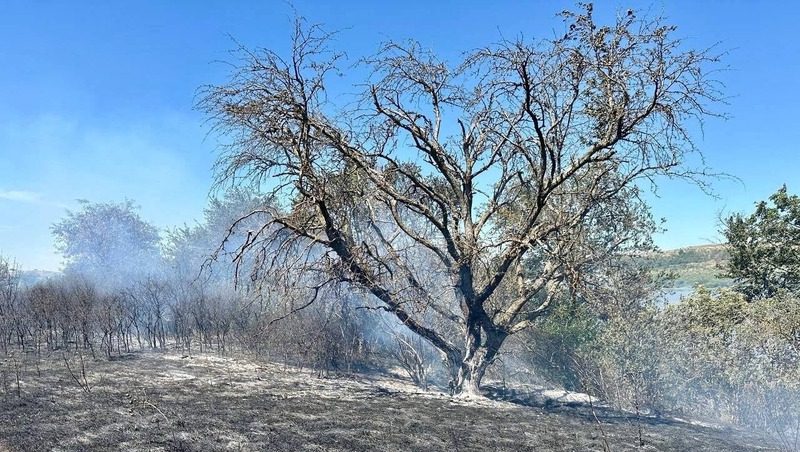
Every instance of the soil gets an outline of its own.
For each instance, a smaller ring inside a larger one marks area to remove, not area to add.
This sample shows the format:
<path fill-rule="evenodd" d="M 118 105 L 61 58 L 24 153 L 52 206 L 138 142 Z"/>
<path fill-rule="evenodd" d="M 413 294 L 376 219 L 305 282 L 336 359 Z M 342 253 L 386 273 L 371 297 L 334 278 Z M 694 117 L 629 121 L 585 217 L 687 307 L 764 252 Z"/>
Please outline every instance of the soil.
<path fill-rule="evenodd" d="M 115 359 L 86 359 L 88 392 L 80 387 L 80 364 L 76 357 L 69 358 L 76 382 L 59 355 L 46 358 L 26 357 L 22 365 L 19 394 L 13 374 L 6 365 L 0 395 L 0 451 L 68 451 L 91 450 L 165 451 L 265 450 L 307 451 L 437 451 L 504 450 L 513 451 L 567 451 L 604 450 L 747 451 L 779 449 L 769 439 L 754 433 L 697 425 L 682 421 L 639 417 L 584 403 L 505 397 L 493 390 L 494 399 L 460 400 L 438 392 L 422 392 L 408 382 L 384 376 L 354 375 L 319 378 L 316 373 L 274 364 L 208 354 L 189 356 L 174 353 L 138 352 Z"/>

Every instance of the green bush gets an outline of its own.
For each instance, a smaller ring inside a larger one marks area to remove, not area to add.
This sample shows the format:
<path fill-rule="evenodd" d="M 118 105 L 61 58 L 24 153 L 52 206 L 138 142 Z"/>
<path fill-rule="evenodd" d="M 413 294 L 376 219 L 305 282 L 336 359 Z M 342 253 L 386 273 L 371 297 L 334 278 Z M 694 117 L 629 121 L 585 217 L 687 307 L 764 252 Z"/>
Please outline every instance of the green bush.
<path fill-rule="evenodd" d="M 700 287 L 692 295 L 663 309 L 643 308 L 635 312 L 608 318 L 598 325 L 591 339 L 582 341 L 572 352 L 579 363 L 580 387 L 623 408 L 656 413 L 667 413 L 724 421 L 769 431 L 785 441 L 787 448 L 795 448 L 790 438 L 795 438 L 800 424 L 800 348 L 800 298 L 784 296 L 748 302 L 742 294 L 728 290 L 713 292 Z"/>
<path fill-rule="evenodd" d="M 583 377 L 581 364 L 578 355 L 578 350 L 595 341 L 601 327 L 601 320 L 585 305 L 572 300 L 557 304 L 549 315 L 541 318 L 536 327 L 527 332 L 520 342 L 524 345 L 518 351 L 523 355 L 529 366 L 536 370 L 537 375 L 540 379 L 560 385 L 569 390 L 581 390 Z"/>

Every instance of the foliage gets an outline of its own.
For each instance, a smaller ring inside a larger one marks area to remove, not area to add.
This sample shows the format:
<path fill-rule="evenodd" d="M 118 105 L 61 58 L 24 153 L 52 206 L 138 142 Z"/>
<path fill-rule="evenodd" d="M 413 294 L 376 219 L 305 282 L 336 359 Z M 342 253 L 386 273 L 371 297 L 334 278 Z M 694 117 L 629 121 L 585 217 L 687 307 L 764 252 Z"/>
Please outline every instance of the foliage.
<path fill-rule="evenodd" d="M 707 414 L 779 433 L 787 429 L 796 429 L 797 412 L 784 412 L 785 404 L 800 404 L 800 336 L 797 329 L 800 324 L 800 301 L 796 298 L 774 298 L 748 303 L 743 296 L 735 292 L 723 291 L 715 296 L 705 291 L 701 291 L 683 303 L 669 308 L 664 314 L 665 341 L 670 345 L 667 363 L 671 365 L 670 381 L 677 383 L 668 395 L 671 400 L 679 401 L 684 411 L 697 413 L 698 407 L 704 404 L 710 408 Z"/>
<path fill-rule="evenodd" d="M 558 384 L 569 390 L 581 390 L 583 377 L 578 360 L 578 351 L 597 340 L 597 336 L 601 330 L 601 322 L 595 313 L 590 311 L 587 305 L 573 300 L 557 303 L 549 315 L 542 318 L 536 328 L 532 328 L 522 336 L 520 355 L 527 356 L 526 364 L 532 370 L 547 381 Z"/>
<path fill-rule="evenodd" d="M 751 299 L 762 299 L 776 296 L 781 289 L 794 293 L 800 293 L 800 196 L 790 195 L 784 185 L 766 201 L 759 202 L 751 215 L 733 214 L 725 220 L 724 231 L 728 244 L 730 259 L 727 272 L 735 281 L 737 289 Z"/>
<path fill-rule="evenodd" d="M 635 314 L 615 317 L 604 323 L 596 339 L 577 351 L 583 357 L 584 388 L 626 408 L 682 414 L 690 417 L 731 422 L 767 431 L 779 438 L 794 438 L 800 424 L 800 416 L 795 408 L 800 401 L 800 299 L 784 296 L 750 302 L 740 293 L 724 289 L 715 293 L 700 287 L 693 295 L 663 309 L 644 309 Z"/>
<path fill-rule="evenodd" d="M 265 209 L 272 203 L 250 190 L 243 188 L 233 188 L 223 191 L 220 195 L 211 197 L 204 211 L 202 220 L 194 225 L 185 225 L 167 232 L 164 242 L 164 253 L 175 277 L 185 281 L 202 281 L 204 285 L 233 289 L 235 274 L 234 264 L 237 249 L 253 236 L 255 228 L 265 221 L 267 215 Z M 249 217 L 247 221 L 242 221 L 231 227 L 232 223 L 245 216 Z M 216 254 L 217 259 L 212 262 L 211 257 Z"/>
<path fill-rule="evenodd" d="M 93 203 L 82 199 L 80 211 L 67 211 L 66 217 L 52 226 L 56 247 L 65 257 L 65 272 L 91 277 L 109 287 L 122 287 L 127 281 L 157 270 L 160 266 L 159 238 L 158 230 L 139 216 L 137 206 L 131 201 L 116 203 Z"/>

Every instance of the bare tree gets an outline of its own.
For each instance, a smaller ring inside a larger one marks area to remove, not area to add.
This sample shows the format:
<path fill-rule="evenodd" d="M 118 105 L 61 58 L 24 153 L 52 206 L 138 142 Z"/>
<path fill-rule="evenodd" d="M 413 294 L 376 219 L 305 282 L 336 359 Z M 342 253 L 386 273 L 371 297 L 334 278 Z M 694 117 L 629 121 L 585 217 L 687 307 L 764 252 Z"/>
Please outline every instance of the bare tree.
<path fill-rule="evenodd" d="M 683 177 L 703 183 L 702 172 L 688 167 L 686 155 L 698 152 L 690 138 L 691 125 L 711 114 L 708 107 L 721 100 L 717 85 L 705 71 L 719 60 L 710 50 L 687 50 L 662 19 L 640 19 L 631 11 L 620 14 L 611 26 L 595 24 L 591 4 L 578 13 L 564 12 L 565 34 L 550 40 L 509 40 L 467 54 L 459 64 L 449 64 L 415 43 L 388 43 L 364 63 L 373 70 L 359 101 L 337 109 L 325 85 L 342 57 L 329 49 L 330 35 L 297 21 L 290 54 L 284 57 L 270 50 L 243 51 L 241 66 L 226 85 L 207 87 L 199 104 L 229 141 L 217 164 L 219 183 L 250 183 L 267 188 L 282 205 L 253 213 L 271 218 L 249 234 L 236 257 L 255 256 L 254 278 L 282 273 L 309 282 L 310 301 L 327 284 L 344 284 L 370 294 L 382 308 L 438 349 L 449 364 L 456 394 L 476 394 L 482 377 L 507 337 L 532 326 L 565 291 L 582 291 L 587 298 L 603 279 L 591 277 L 620 254 L 646 246 L 652 222 L 638 195 L 638 182 L 660 176 Z"/>
<path fill-rule="evenodd" d="M 169 311 L 169 305 L 168 301 L 171 296 L 172 287 L 165 281 L 153 276 L 148 276 L 137 282 L 132 290 L 129 291 L 129 295 L 139 307 L 142 311 L 144 328 L 147 334 L 147 340 L 150 346 L 154 349 L 165 349 L 166 345 L 167 337 L 166 317 Z"/>
<path fill-rule="evenodd" d="M 400 366 L 417 386 L 427 391 L 429 386 L 429 382 L 428 378 L 432 361 L 426 352 L 425 345 L 422 343 L 423 339 L 419 336 L 408 336 L 397 332 L 393 332 L 396 348 L 392 349 L 391 353 L 393 357 Z"/>
<path fill-rule="evenodd" d="M 16 264 L 11 262 L 0 254 L 0 350 L 3 354 L 7 353 L 9 347 L 22 319 L 19 307 L 19 298 L 20 292 L 19 287 L 20 271 Z"/>

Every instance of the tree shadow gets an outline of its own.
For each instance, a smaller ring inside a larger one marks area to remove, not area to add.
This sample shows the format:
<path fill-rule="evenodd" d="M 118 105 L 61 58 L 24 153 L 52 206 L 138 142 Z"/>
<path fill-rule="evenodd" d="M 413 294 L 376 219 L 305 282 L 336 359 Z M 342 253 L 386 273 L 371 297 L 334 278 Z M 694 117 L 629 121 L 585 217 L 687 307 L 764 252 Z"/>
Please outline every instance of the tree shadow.
<path fill-rule="evenodd" d="M 679 420 L 658 415 L 631 412 L 619 409 L 608 405 L 599 399 L 593 398 L 589 399 L 588 395 L 564 391 L 562 396 L 553 396 L 553 391 L 540 388 L 517 389 L 490 385 L 484 385 L 483 390 L 484 394 L 488 399 L 507 402 L 522 406 L 537 408 L 549 413 L 556 413 L 579 417 L 593 422 L 612 423 L 638 423 L 651 426 L 682 425 L 687 425 L 687 423 Z"/>

